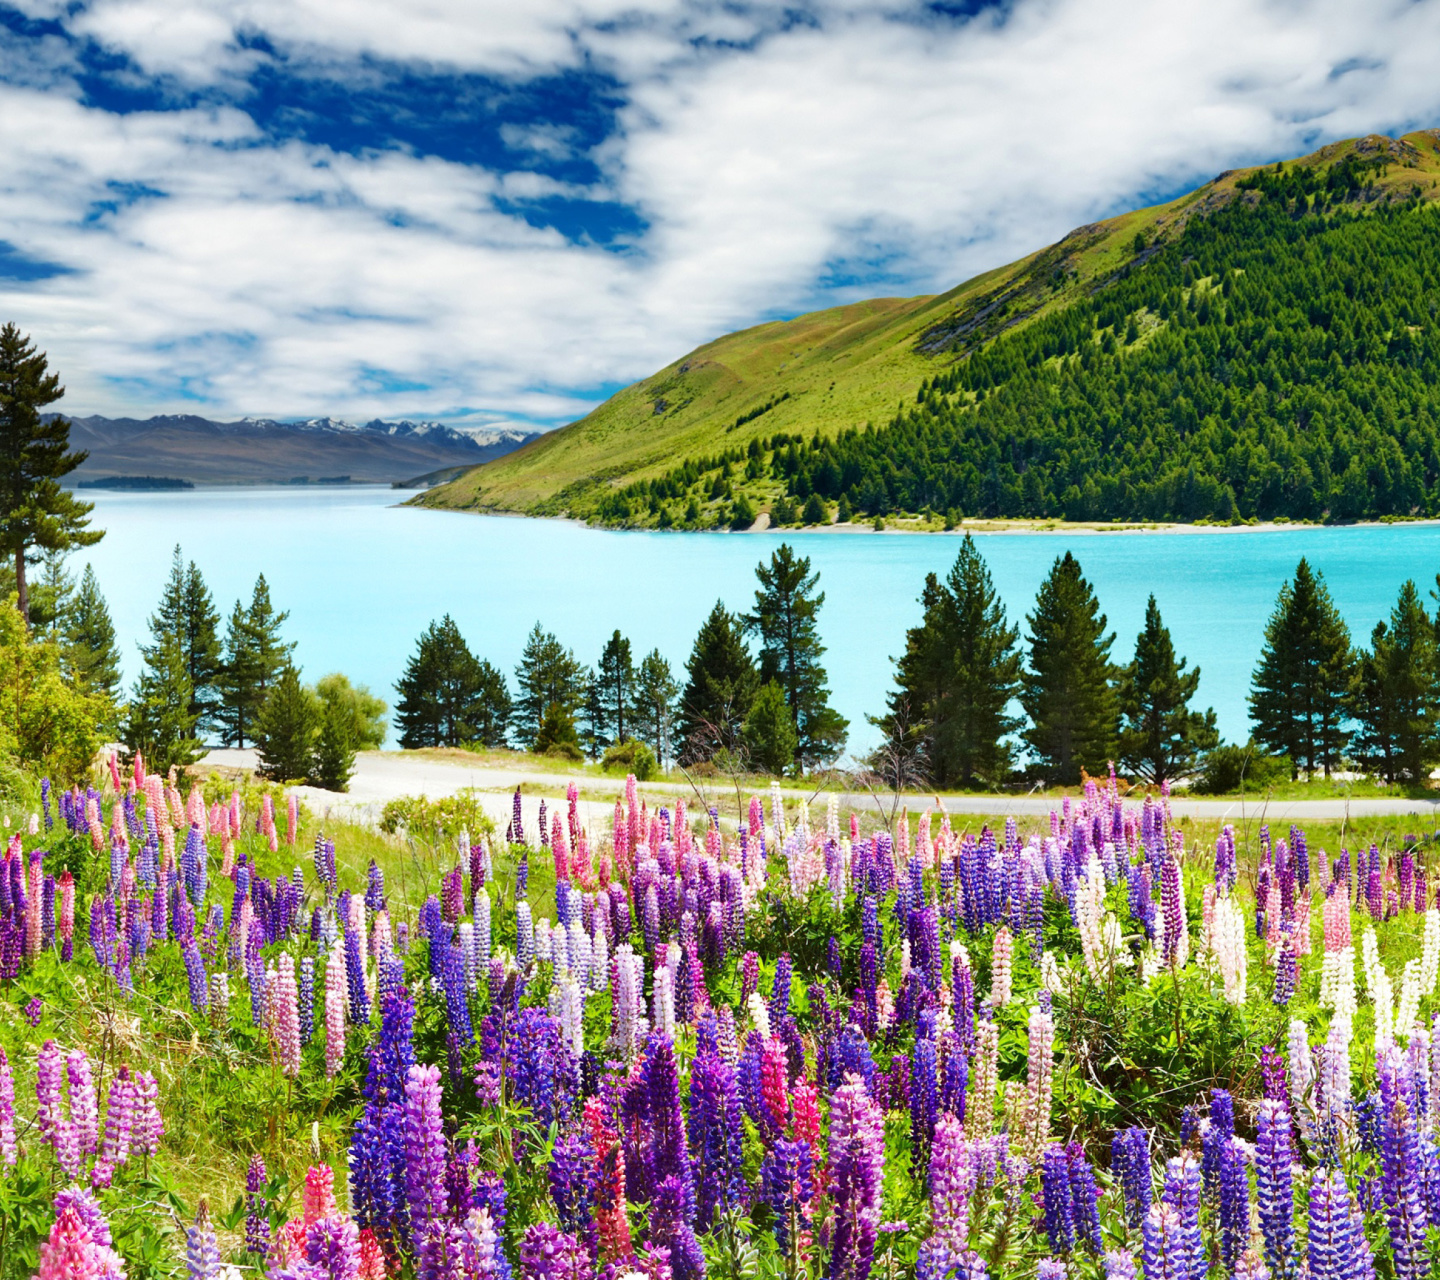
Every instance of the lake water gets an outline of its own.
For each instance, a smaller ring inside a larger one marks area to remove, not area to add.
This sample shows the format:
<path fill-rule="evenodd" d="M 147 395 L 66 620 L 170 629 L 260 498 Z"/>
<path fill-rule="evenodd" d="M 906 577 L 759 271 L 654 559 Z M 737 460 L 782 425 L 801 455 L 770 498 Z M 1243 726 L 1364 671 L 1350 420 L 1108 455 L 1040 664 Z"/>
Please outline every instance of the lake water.
<path fill-rule="evenodd" d="M 202 568 L 223 618 L 263 571 L 277 607 L 291 611 L 286 630 L 308 679 L 339 669 L 393 703 L 393 685 L 424 626 L 448 611 L 476 653 L 512 674 L 530 627 L 538 620 L 591 665 L 616 627 L 630 638 L 635 659 L 658 646 L 680 676 L 699 625 L 719 597 L 733 610 L 753 608 L 754 565 L 784 539 L 811 558 L 827 597 L 820 618 L 834 703 L 851 721 L 851 749 L 863 749 L 877 738 L 863 716 L 883 710 L 895 656 L 919 614 L 918 597 L 926 572 L 946 572 L 958 549 L 955 535 L 785 533 L 752 535 L 606 532 L 566 523 L 405 509 L 393 505 L 406 495 L 381 487 L 205 490 L 155 494 L 86 492 L 105 540 L 73 558 L 73 568 L 93 562 L 124 647 L 127 681 L 139 670 L 136 644 L 145 637 L 177 543 Z M 1440 563 L 1440 525 L 1395 525 L 1235 533 L 1155 534 L 989 534 L 978 538 L 1012 621 L 1022 620 L 1055 556 L 1073 549 L 1117 634 L 1113 655 L 1128 662 L 1149 593 L 1154 593 L 1180 653 L 1202 668 L 1199 705 L 1214 705 L 1226 738 L 1248 736 L 1246 694 L 1276 593 L 1303 554 L 1323 573 L 1358 642 L 1365 641 L 1407 577 L 1415 578 L 1428 601 Z"/>

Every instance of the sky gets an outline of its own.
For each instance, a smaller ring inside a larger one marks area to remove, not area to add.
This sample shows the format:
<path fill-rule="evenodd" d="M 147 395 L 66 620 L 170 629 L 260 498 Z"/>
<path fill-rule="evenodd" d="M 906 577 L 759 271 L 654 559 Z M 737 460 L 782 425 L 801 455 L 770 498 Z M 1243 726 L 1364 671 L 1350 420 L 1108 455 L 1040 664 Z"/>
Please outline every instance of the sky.
<path fill-rule="evenodd" d="M 732 329 L 864 297 L 935 292 L 1036 249 L 1088 221 L 1173 195 L 1230 168 L 1303 153 L 1339 137 L 1440 126 L 1440 0 L 1166 0 L 1161 4 L 1092 0 L 790 0 L 406 0 L 11 0 L 0 4 L 0 316 L 26 329 L 65 379 L 67 413 L 418 417 L 546 427 L 572 420 L 620 387 Z"/>

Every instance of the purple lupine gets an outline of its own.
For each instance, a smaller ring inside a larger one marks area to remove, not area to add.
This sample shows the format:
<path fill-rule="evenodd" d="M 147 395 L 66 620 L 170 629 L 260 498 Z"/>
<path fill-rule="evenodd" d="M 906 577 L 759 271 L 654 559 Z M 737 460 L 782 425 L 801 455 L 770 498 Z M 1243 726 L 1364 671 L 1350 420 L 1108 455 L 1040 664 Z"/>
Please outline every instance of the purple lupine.
<path fill-rule="evenodd" d="M 302 1045 L 308 1045 L 313 1037 L 314 1032 L 315 970 L 313 957 L 306 956 L 301 961 L 298 1000 L 298 1012 Z"/>
<path fill-rule="evenodd" d="M 589 1260 L 584 1248 L 575 1237 L 546 1222 L 534 1222 L 527 1227 L 520 1243 L 520 1275 L 523 1280 L 573 1280 L 592 1271 Z M 496 1273 L 480 1270 L 469 1273 L 488 1277 Z"/>
<path fill-rule="evenodd" d="M 931 1146 L 939 1111 L 936 1044 L 933 1039 L 919 1038 L 915 1043 L 910 1066 L 911 1154 L 912 1168 L 918 1172 L 928 1165 Z"/>
<path fill-rule="evenodd" d="M 1235 1134 L 1234 1103 L 1232 1095 L 1225 1089 L 1212 1089 L 1209 1116 L 1210 1122 L 1203 1132 L 1201 1165 L 1204 1190 L 1209 1200 L 1214 1201 L 1218 1194 L 1220 1164 L 1223 1148 Z"/>
<path fill-rule="evenodd" d="M 1200 1166 L 1191 1153 L 1186 1151 L 1167 1162 L 1162 1199 L 1174 1209 L 1179 1217 L 1186 1255 L 1189 1280 L 1204 1280 L 1208 1267 L 1200 1224 L 1200 1205 L 1202 1185 Z"/>
<path fill-rule="evenodd" d="M 416 1238 L 422 1238 L 429 1224 L 443 1217 L 446 1207 L 445 1178 L 446 1160 L 439 1069 L 431 1064 L 410 1066 L 407 1074 L 405 1099 L 406 1191 L 412 1232 Z"/>
<path fill-rule="evenodd" d="M 364 962 L 362 956 L 362 939 L 357 931 L 348 927 L 345 931 L 345 956 L 348 985 L 348 1003 L 351 1021 L 360 1024 L 370 1024 L 370 1004 L 364 976 Z"/>
<path fill-rule="evenodd" d="M 209 1222 L 207 1210 L 203 1200 L 193 1223 L 187 1230 L 186 1263 L 188 1280 L 216 1280 L 220 1272 L 221 1261 L 215 1233 Z"/>
<path fill-rule="evenodd" d="M 744 1190 L 743 1165 L 743 1121 L 735 1072 L 717 1049 L 702 1048 L 691 1062 L 687 1132 L 695 1163 L 697 1200 L 696 1223 L 701 1231 L 709 1231 L 717 1214 L 739 1203 Z"/>
<path fill-rule="evenodd" d="M 1381 1151 L 1382 1159 L 1382 1196 L 1387 1219 L 1394 1270 L 1397 1280 L 1417 1280 L 1428 1268 L 1425 1241 L 1428 1219 L 1424 1195 L 1425 1179 L 1419 1139 L 1403 1101 L 1397 1101 L 1382 1117 Z"/>
<path fill-rule="evenodd" d="M 1139 1229 L 1152 1202 L 1153 1188 L 1148 1131 L 1140 1127 L 1133 1127 L 1116 1133 L 1112 1141 L 1111 1168 L 1123 1191 L 1126 1220 L 1131 1229 Z"/>
<path fill-rule="evenodd" d="M 773 1213 L 773 1230 L 782 1251 L 787 1250 L 795 1232 L 809 1230 L 811 1204 L 814 1193 L 813 1172 L 814 1160 L 809 1144 L 803 1141 L 791 1141 L 781 1138 L 770 1147 L 761 1165 L 761 1195 Z"/>
<path fill-rule="evenodd" d="M 203 959 L 192 935 L 182 943 L 182 956 L 187 974 L 190 1001 L 194 1010 L 198 1013 L 204 1013 L 208 1007 L 208 980 Z"/>
<path fill-rule="evenodd" d="M 884 1115 L 871 1099 L 859 1078 L 852 1075 L 834 1092 L 830 1115 L 830 1171 L 829 1188 L 835 1211 L 828 1280 L 866 1280 L 870 1274 L 880 1215 L 884 1157 Z"/>
<path fill-rule="evenodd" d="M 1145 1280 L 1189 1280 L 1189 1252 L 1180 1215 L 1170 1205 L 1159 1203 L 1151 1206 L 1142 1223 L 1143 1261 Z"/>
<path fill-rule="evenodd" d="M 1075 1244 L 1075 1225 L 1068 1159 L 1065 1148 L 1059 1144 L 1049 1144 L 1041 1155 L 1041 1180 L 1044 1211 L 1044 1225 L 1052 1255 L 1070 1253 Z"/>
<path fill-rule="evenodd" d="M 1293 938 L 1288 930 L 1282 934 L 1279 956 L 1276 967 L 1272 1001 L 1278 1007 L 1283 1008 L 1287 1006 L 1296 989 L 1298 973 L 1298 959 Z"/>
<path fill-rule="evenodd" d="M 1367 1247 L 1356 1217 L 1344 1175 L 1340 1170 L 1316 1169 L 1312 1175 L 1309 1203 L 1308 1262 L 1310 1280 L 1353 1280 L 1364 1273 L 1362 1253 Z"/>
<path fill-rule="evenodd" d="M 1265 1244 L 1266 1261 L 1272 1272 L 1282 1276 L 1289 1273 L 1294 1252 L 1294 1231 L 1293 1152 L 1290 1116 L 1284 1103 L 1268 1099 L 1260 1104 L 1257 1120 L 1256 1165 L 1257 1196 L 1261 1228 Z"/>
<path fill-rule="evenodd" d="M 650 1235 L 653 1243 L 668 1250 L 674 1280 L 703 1280 L 706 1272 L 704 1253 L 687 1218 L 685 1204 L 688 1191 L 681 1178 L 670 1176 L 661 1180 L 655 1190 L 650 1211 Z"/>
<path fill-rule="evenodd" d="M 1218 1209 L 1221 1260 L 1227 1269 L 1234 1269 L 1249 1239 L 1251 1218 L 1250 1201 L 1250 1181 L 1244 1153 L 1235 1137 L 1228 1137 L 1219 1152 L 1218 1191 Z"/>
<path fill-rule="evenodd" d="M 347 1215 L 331 1214 L 310 1224 L 306 1237 L 306 1260 L 325 1280 L 358 1280 L 360 1259 L 360 1245 L 357 1225 Z"/>
<path fill-rule="evenodd" d="M 1180 935 L 1184 928 L 1182 912 L 1183 905 L 1182 900 L 1183 891 L 1179 864 L 1175 857 L 1166 855 L 1161 866 L 1161 901 L 1164 923 L 1163 956 L 1165 964 L 1171 967 L 1178 962 Z"/>
<path fill-rule="evenodd" d="M 1092 1168 L 1086 1159 L 1079 1143 L 1071 1143 L 1067 1149 L 1072 1209 L 1077 1240 L 1099 1255 L 1103 1248 L 1101 1226 L 1098 1209 L 1099 1193 Z"/>
<path fill-rule="evenodd" d="M 1264 1045 L 1261 1054 L 1262 1091 L 1264 1099 L 1288 1104 L 1289 1093 L 1285 1063 L 1283 1058 L 1271 1045 Z"/>
<path fill-rule="evenodd" d="M 270 1244 L 269 1206 L 265 1191 L 268 1180 L 265 1162 L 261 1156 L 255 1155 L 250 1159 L 246 1179 L 246 1223 L 245 1248 L 248 1253 L 263 1255 L 268 1251 Z"/>
<path fill-rule="evenodd" d="M 1112 1250 L 1104 1254 L 1103 1261 L 1105 1280 L 1137 1280 L 1138 1273 L 1136 1261 L 1128 1250 Z"/>

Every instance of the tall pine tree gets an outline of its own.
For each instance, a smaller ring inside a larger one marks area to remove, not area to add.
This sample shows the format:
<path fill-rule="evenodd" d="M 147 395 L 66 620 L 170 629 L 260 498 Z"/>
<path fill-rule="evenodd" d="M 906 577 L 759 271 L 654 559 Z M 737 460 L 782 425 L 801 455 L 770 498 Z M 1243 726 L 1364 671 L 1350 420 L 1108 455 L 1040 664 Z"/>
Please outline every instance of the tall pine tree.
<path fill-rule="evenodd" d="M 675 703 L 679 690 L 668 661 L 655 649 L 641 660 L 636 687 L 636 714 L 639 731 L 650 747 L 662 769 L 666 767 L 672 753 L 671 735 Z"/>
<path fill-rule="evenodd" d="M 220 619 L 202 575 L 193 561 L 185 563 L 178 543 L 174 548 L 171 571 L 156 612 L 149 620 L 153 647 L 176 639 L 184 656 L 192 690 L 190 712 L 195 720 L 197 734 L 202 737 L 211 729 L 220 727 L 217 716 L 221 700 L 220 682 L 224 665 L 219 630 Z"/>
<path fill-rule="evenodd" d="M 1057 559 L 1039 591 L 1034 612 L 1026 617 L 1029 628 L 1029 666 L 1021 675 L 1021 701 L 1032 724 L 1024 735 L 1039 768 L 1050 782 L 1064 786 L 1079 783 L 1081 771 L 1100 775 L 1115 756 L 1119 716 L 1109 652 L 1115 635 L 1105 633 L 1106 620 L 1076 558 L 1069 552 Z"/>
<path fill-rule="evenodd" d="M 1413 581 L 1404 582 L 1388 622 L 1380 621 L 1373 631 L 1369 651 L 1359 655 L 1350 698 L 1350 710 L 1359 727 L 1353 742 L 1354 754 L 1363 765 L 1389 782 L 1404 781 L 1423 784 L 1440 756 L 1440 742 L 1436 722 L 1440 707 L 1440 686 L 1437 681 L 1434 628 Z"/>
<path fill-rule="evenodd" d="M 897 662 L 896 689 L 888 698 L 889 712 L 876 721 L 891 741 L 912 752 L 919 770 L 937 786 L 995 784 L 1001 781 L 1012 765 L 1013 750 L 1007 740 L 1024 722 L 1008 713 L 1008 705 L 1019 689 L 1018 629 L 1008 625 L 988 568 L 972 537 L 966 534 L 955 563 L 943 584 L 932 574 L 927 576 L 921 597 L 923 621 L 907 633 L 906 650 Z"/>
<path fill-rule="evenodd" d="M 1122 672 L 1117 687 L 1123 720 L 1119 746 L 1121 762 L 1126 769 L 1157 785 L 1193 774 L 1202 754 L 1217 746 L 1219 739 L 1214 709 L 1200 713 L 1188 708 L 1200 684 L 1200 668 L 1187 671 L 1185 658 L 1176 659 L 1173 642 L 1153 595 L 1148 598 L 1144 627 L 1137 637 L 1134 659 Z"/>
<path fill-rule="evenodd" d="M 601 712 L 601 747 L 618 743 L 635 736 L 634 707 L 637 697 L 636 674 L 632 659 L 630 642 L 616 629 L 603 648 L 593 679 L 593 695 Z"/>
<path fill-rule="evenodd" d="M 274 610 L 265 576 L 257 577 L 249 607 L 237 600 L 228 623 L 223 666 L 219 675 L 220 700 L 217 718 L 228 744 L 243 747 L 247 737 L 254 737 L 253 726 L 270 690 L 288 662 L 295 645 L 282 640 L 280 629 L 290 614 Z"/>
<path fill-rule="evenodd" d="M 583 668 L 571 650 L 565 648 L 554 635 L 543 630 L 538 621 L 527 639 L 516 674 L 518 692 L 514 705 L 513 728 L 526 746 L 532 745 L 536 740 L 548 708 L 554 704 L 572 724 L 576 712 L 583 706 L 587 690 Z"/>
<path fill-rule="evenodd" d="M 301 685 L 298 670 L 287 661 L 271 686 L 253 726 L 253 732 L 259 751 L 259 772 L 263 777 L 277 781 L 307 781 L 315 770 L 315 747 L 320 733 L 323 710 L 320 700 L 313 691 Z"/>
<path fill-rule="evenodd" d="M 120 657 L 115 628 L 92 566 L 87 563 L 69 611 L 64 637 L 64 662 L 67 673 L 85 690 L 104 695 L 112 704 L 119 699 L 121 678 Z"/>
<path fill-rule="evenodd" d="M 65 395 L 57 374 L 48 370 L 48 360 L 12 322 L 0 327 L 0 553 L 13 561 L 21 615 L 29 622 L 30 605 L 27 566 L 35 560 L 35 551 L 54 552 L 96 544 L 104 532 L 87 528 L 94 505 L 80 501 L 60 483 L 86 459 L 87 453 L 69 451 L 69 421 L 57 415 L 46 422 L 40 411 Z"/>
<path fill-rule="evenodd" d="M 745 642 L 743 621 L 718 601 L 701 627 L 686 665 L 688 679 L 680 700 L 679 717 L 679 756 L 686 763 L 709 759 L 722 749 L 734 750 L 739 744 L 741 729 L 759 686 L 759 676 Z"/>
<path fill-rule="evenodd" d="M 513 705 L 502 673 L 485 661 L 476 659 L 449 614 L 438 623 L 432 622 L 420 638 L 416 650 L 397 685 L 396 726 L 400 732 L 401 745 L 406 748 L 461 746 L 477 743 L 491 747 L 503 745 Z"/>
<path fill-rule="evenodd" d="M 192 711 L 193 697 L 185 655 L 177 637 L 172 637 L 147 649 L 145 666 L 135 685 L 123 732 L 126 745 L 142 754 L 147 768 L 153 772 L 164 773 L 172 766 L 184 767 L 199 759 L 203 749 L 195 733 L 195 717 Z"/>
<path fill-rule="evenodd" d="M 819 637 L 817 617 L 826 595 L 816 590 L 820 574 L 811 572 L 811 560 L 798 556 L 787 542 L 773 552 L 770 562 L 757 564 L 756 573 L 760 586 L 755 595 L 755 609 L 745 622 L 760 638 L 759 666 L 761 683 L 778 682 L 784 691 L 796 729 L 795 765 L 801 772 L 818 765 L 828 765 L 838 756 L 845 743 L 848 721 L 830 706 L 826 672 L 820 661 L 826 651 Z"/>
<path fill-rule="evenodd" d="M 1289 756 L 1295 774 L 1302 770 L 1311 775 L 1322 768 L 1327 778 L 1348 743 L 1346 703 L 1354 664 L 1349 633 L 1321 577 L 1302 557 L 1292 581 L 1283 585 L 1266 628 L 1262 655 L 1253 676 L 1249 702 L 1256 739 L 1274 753 Z"/>

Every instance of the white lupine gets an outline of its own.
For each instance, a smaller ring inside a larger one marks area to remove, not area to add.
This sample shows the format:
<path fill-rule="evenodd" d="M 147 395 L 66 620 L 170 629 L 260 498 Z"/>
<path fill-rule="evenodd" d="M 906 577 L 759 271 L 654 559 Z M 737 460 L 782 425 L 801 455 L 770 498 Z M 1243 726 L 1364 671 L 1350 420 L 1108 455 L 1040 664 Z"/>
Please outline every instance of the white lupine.
<path fill-rule="evenodd" d="M 482 888 L 476 895 L 473 917 L 476 959 L 477 967 L 483 970 L 488 968 L 492 948 L 491 907 L 489 894 Z"/>
<path fill-rule="evenodd" d="M 559 1017 L 564 1038 L 571 1047 L 577 1059 L 584 1054 L 584 995 L 578 980 L 571 976 L 562 984 Z"/>
<path fill-rule="evenodd" d="M 1351 1083 L 1350 1044 L 1353 1033 L 1351 1019 L 1348 1015 L 1337 1014 L 1331 1021 L 1322 1060 L 1322 1086 L 1326 1102 L 1332 1113 L 1342 1114 L 1351 1095 Z"/>
<path fill-rule="evenodd" d="M 1007 926 L 1001 925 L 994 938 L 992 953 L 991 984 L 991 1003 L 997 1009 L 1009 1003 L 1012 992 L 1012 966 L 1013 938 Z"/>
<path fill-rule="evenodd" d="M 474 944 L 474 931 L 473 924 L 469 922 L 461 922 L 458 927 L 458 940 L 464 967 L 466 990 L 471 993 L 477 989 L 478 977 Z"/>
<path fill-rule="evenodd" d="M 1334 952 L 1326 951 L 1322 958 L 1319 999 L 1320 1008 L 1335 1009 L 1336 996 L 1340 979 L 1339 974 L 1342 952 Z"/>
<path fill-rule="evenodd" d="M 1423 996 L 1434 995 L 1440 976 L 1440 911 L 1433 907 L 1425 912 L 1424 929 L 1420 961 L 1421 991 Z"/>
<path fill-rule="evenodd" d="M 1301 1019 L 1291 1018 L 1288 1030 L 1288 1078 L 1292 1108 L 1302 1133 L 1309 1141 L 1313 1136 L 1313 1089 L 1315 1078 L 1314 1064 L 1310 1050 L 1308 1025 Z"/>
<path fill-rule="evenodd" d="M 1232 896 L 1227 895 L 1216 902 L 1212 932 L 1216 962 L 1221 974 L 1226 1000 L 1235 1005 L 1243 1005 L 1246 1000 L 1247 972 L 1248 961 L 1245 920 L 1240 908 Z"/>
<path fill-rule="evenodd" d="M 593 936 L 593 943 L 591 953 L 591 967 L 590 986 L 597 992 L 605 989 L 609 978 L 608 938 L 604 928 L 597 928 Z"/>
<path fill-rule="evenodd" d="M 1418 1018 L 1421 993 L 1421 963 L 1419 959 L 1410 959 L 1402 972 L 1400 991 L 1393 1032 L 1399 1038 L 1409 1040 Z"/>
<path fill-rule="evenodd" d="M 1337 982 L 1334 1006 L 1335 1014 L 1349 1019 L 1353 1022 L 1358 1006 L 1358 996 L 1356 980 L 1356 963 L 1354 947 L 1346 947 L 1340 952 L 1337 967 Z"/>
<path fill-rule="evenodd" d="M 656 1030 L 673 1040 L 675 1030 L 675 1019 L 673 973 L 669 966 L 661 966 L 655 970 L 653 993 L 653 1023 Z"/>
<path fill-rule="evenodd" d="M 1430 1044 L 1430 1058 L 1428 1074 L 1430 1083 L 1428 1094 L 1432 1125 L 1440 1128 L 1440 1034 L 1432 1033 Z M 1440 1015 L 1436 1015 L 1432 1025 L 1440 1021 Z"/>
<path fill-rule="evenodd" d="M 1103 873 L 1098 860 L 1092 855 L 1085 874 L 1078 883 L 1075 896 L 1075 914 L 1084 962 L 1092 980 L 1102 981 L 1108 967 L 1103 945 L 1101 922 L 1104 911 L 1104 886 Z"/>
<path fill-rule="evenodd" d="M 1377 989 L 1377 974 L 1384 972 L 1379 956 L 1377 939 L 1372 925 L 1367 925 L 1362 935 L 1360 961 L 1365 990 L 1365 994 L 1374 1002 Z"/>
<path fill-rule="evenodd" d="M 749 997 L 747 1003 L 747 1009 L 756 1030 L 763 1039 L 770 1039 L 771 1031 L 768 1009 L 763 998 L 758 992 L 753 992 Z"/>
<path fill-rule="evenodd" d="M 1390 978 L 1383 968 L 1378 966 L 1366 977 L 1371 986 L 1375 1026 L 1374 1031 L 1376 1053 L 1380 1052 L 1392 1045 L 1394 1041 L 1395 1002 Z"/>

